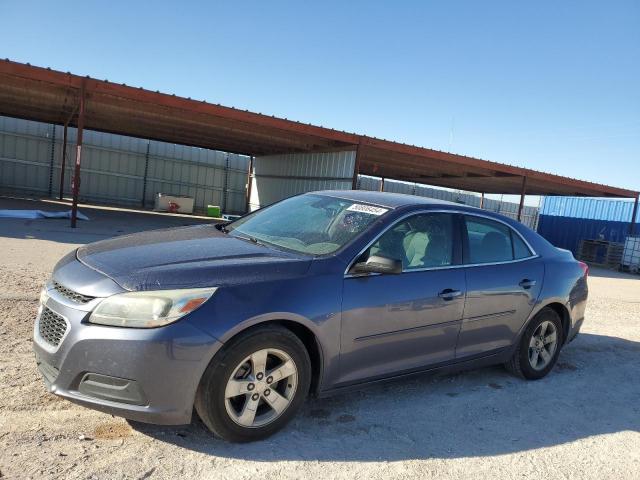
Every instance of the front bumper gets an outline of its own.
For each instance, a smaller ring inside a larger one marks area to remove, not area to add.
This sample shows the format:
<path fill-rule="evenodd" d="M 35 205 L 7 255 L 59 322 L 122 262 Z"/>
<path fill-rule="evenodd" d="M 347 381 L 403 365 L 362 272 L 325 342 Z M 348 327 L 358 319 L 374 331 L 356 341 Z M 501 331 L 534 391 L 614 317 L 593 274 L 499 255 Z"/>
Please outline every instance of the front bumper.
<path fill-rule="evenodd" d="M 110 327 L 86 323 L 89 313 L 88 308 L 75 306 L 50 291 L 51 295 L 40 308 L 35 324 L 33 345 L 39 369 L 50 392 L 82 405 L 111 414 L 143 422 L 161 424 L 184 424 L 190 422 L 196 390 L 201 377 L 209 362 L 223 344 L 190 324 L 187 317 L 171 325 L 153 329 L 139 329 Z M 39 323 L 44 307 L 63 317 L 67 324 L 67 329 L 58 345 L 54 346 L 40 335 Z"/>

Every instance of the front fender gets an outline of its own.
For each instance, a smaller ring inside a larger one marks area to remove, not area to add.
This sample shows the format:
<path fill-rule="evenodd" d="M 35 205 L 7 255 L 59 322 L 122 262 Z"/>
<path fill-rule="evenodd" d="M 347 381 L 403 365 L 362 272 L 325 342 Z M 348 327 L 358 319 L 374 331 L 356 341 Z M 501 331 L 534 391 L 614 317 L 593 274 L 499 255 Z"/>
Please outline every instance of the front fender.
<path fill-rule="evenodd" d="M 219 339 L 222 343 L 226 343 L 240 333 L 252 327 L 269 322 L 280 321 L 290 321 L 302 325 L 310 330 L 318 340 L 319 345 L 322 347 L 322 343 L 319 337 L 320 333 L 316 324 L 306 317 L 290 312 L 271 312 L 252 317 L 240 322 L 225 332 Z"/>
<path fill-rule="evenodd" d="M 336 280 L 335 275 L 317 275 L 302 279 L 257 283 L 241 286 L 220 288 L 208 302 L 189 316 L 189 321 L 224 344 L 245 330 L 267 322 L 282 321 L 291 322 L 303 327 L 313 334 L 320 351 L 323 372 L 321 380 L 322 385 L 330 385 L 338 375 L 340 339 L 341 305 L 341 282 Z"/>

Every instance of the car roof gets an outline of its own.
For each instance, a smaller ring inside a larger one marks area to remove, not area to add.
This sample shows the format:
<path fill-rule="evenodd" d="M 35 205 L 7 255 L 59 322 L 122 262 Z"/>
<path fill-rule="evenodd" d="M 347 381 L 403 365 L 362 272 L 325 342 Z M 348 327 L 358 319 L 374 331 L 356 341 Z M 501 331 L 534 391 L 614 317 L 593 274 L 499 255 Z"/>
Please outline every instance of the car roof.
<path fill-rule="evenodd" d="M 429 206 L 458 207 L 475 208 L 467 205 L 436 199 L 407 194 L 359 190 L 323 190 L 325 191 L 308 192 L 311 194 L 316 194 L 335 197 L 353 201 L 369 203 L 388 208 L 395 208 L 411 206 Z"/>

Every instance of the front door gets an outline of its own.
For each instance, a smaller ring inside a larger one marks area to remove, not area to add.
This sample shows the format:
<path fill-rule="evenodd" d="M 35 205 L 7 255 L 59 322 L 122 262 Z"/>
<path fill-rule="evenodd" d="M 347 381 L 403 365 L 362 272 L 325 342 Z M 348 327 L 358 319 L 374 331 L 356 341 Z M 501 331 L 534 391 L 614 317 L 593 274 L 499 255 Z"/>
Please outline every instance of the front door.
<path fill-rule="evenodd" d="M 351 383 L 366 379 L 385 376 L 451 360 L 455 355 L 455 347 L 463 314 L 465 294 L 465 276 L 463 268 L 450 268 L 460 263 L 461 254 L 456 215 L 444 213 L 423 213 L 401 220 L 383 234 L 356 262 L 365 261 L 370 254 L 402 260 L 403 272 L 399 274 L 378 274 L 348 275 L 344 278 L 340 368 L 340 383 Z"/>

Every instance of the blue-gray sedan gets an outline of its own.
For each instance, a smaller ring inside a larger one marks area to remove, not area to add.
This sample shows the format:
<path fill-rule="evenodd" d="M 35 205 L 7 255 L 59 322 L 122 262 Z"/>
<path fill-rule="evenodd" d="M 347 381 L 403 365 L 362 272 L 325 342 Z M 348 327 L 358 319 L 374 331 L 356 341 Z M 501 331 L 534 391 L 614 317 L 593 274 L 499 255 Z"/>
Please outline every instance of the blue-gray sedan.
<path fill-rule="evenodd" d="M 111 239 L 81 247 L 60 260 L 44 290 L 34 330 L 36 361 L 50 391 L 85 406 L 135 420 L 163 424 L 190 423 L 193 409 L 213 432 L 230 441 L 248 441 L 266 437 L 286 425 L 309 394 L 324 395 L 407 374 L 451 370 L 499 363 L 526 380 L 543 378 L 553 367 L 563 346 L 578 333 L 583 320 L 587 296 L 587 267 L 521 224 L 503 216 L 471 207 L 406 195 L 359 191 L 326 191 L 295 196 L 230 223 L 154 231 Z"/>

